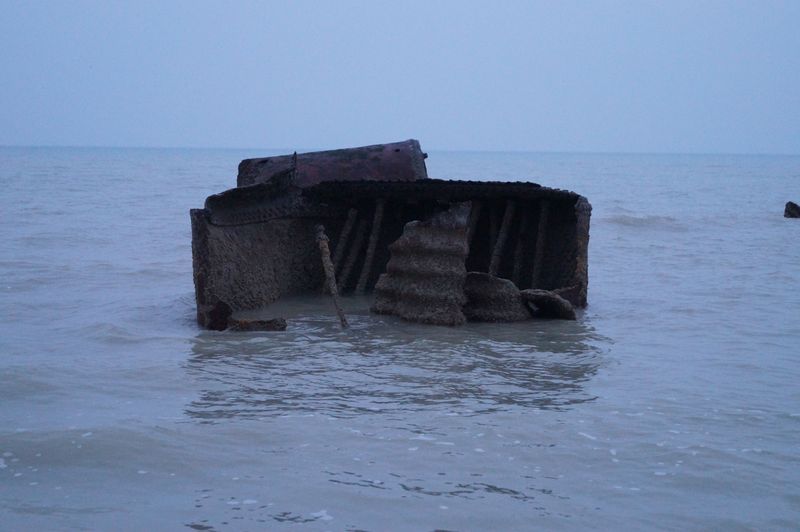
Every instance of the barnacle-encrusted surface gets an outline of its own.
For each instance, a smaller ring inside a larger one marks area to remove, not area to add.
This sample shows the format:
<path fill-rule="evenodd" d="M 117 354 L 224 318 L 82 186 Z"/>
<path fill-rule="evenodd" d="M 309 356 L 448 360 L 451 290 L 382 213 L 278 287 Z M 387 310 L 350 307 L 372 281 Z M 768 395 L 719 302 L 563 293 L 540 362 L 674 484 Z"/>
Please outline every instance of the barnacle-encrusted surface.
<path fill-rule="evenodd" d="M 465 263 L 468 251 L 466 232 L 470 203 L 461 203 L 426 220 L 409 222 L 398 240 L 389 246 L 391 254 L 386 273 L 381 276 L 375 287 L 375 302 L 372 309 L 376 313 L 396 315 L 411 321 L 441 325 L 460 325 L 466 321 L 462 309 L 466 300 L 463 289 L 466 275 Z"/>

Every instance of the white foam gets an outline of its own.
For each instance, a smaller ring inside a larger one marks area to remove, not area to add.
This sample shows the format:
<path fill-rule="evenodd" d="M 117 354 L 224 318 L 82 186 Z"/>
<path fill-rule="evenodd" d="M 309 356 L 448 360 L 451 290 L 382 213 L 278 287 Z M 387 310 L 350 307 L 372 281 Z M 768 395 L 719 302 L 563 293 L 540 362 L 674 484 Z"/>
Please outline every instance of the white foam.
<path fill-rule="evenodd" d="M 333 517 L 329 515 L 325 509 L 312 513 L 311 516 L 319 519 L 325 521 L 329 521 L 333 519 Z"/>

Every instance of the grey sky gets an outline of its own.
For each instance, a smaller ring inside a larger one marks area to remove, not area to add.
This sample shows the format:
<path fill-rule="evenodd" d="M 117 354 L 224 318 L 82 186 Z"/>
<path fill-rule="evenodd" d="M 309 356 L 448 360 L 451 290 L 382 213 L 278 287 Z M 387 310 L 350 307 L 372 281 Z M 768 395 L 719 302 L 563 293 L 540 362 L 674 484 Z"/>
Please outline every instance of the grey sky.
<path fill-rule="evenodd" d="M 800 153 L 800 1 L 535 2 L 339 1 L 293 2 L 59 1 L 45 2 L 0 0 L 0 145 L 58 145 L 324 148 L 418 138 L 426 149 Z"/>

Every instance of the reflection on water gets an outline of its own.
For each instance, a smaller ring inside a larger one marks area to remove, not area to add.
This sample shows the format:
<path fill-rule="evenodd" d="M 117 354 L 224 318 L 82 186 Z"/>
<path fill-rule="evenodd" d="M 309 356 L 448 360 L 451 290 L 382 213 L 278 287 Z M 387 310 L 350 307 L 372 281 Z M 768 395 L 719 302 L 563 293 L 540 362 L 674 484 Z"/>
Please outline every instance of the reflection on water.
<path fill-rule="evenodd" d="M 188 415 L 201 421 L 284 415 L 312 412 L 339 418 L 371 413 L 399 413 L 427 408 L 446 409 L 466 416 L 522 408 L 559 409 L 594 399 L 583 387 L 601 365 L 601 340 L 586 322 L 533 321 L 513 324 L 476 324 L 454 329 L 412 324 L 389 317 L 374 316 L 351 300 L 357 311 L 351 310 L 351 329 L 343 331 L 318 300 L 314 309 L 307 302 L 295 307 L 288 331 L 275 333 L 200 333 L 194 340 L 186 369 L 204 391 L 185 408 Z"/>

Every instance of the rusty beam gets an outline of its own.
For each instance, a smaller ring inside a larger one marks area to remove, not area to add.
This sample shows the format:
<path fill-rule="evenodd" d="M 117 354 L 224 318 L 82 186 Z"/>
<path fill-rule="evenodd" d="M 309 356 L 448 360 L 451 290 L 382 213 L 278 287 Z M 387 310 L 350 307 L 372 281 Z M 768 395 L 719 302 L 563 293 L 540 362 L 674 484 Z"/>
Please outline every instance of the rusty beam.
<path fill-rule="evenodd" d="M 342 290 L 344 291 L 361 249 L 365 236 L 367 225 L 366 220 L 360 220 L 357 225 L 355 237 L 354 241 L 340 276 L 340 282 Z"/>
<path fill-rule="evenodd" d="M 334 267 L 334 271 L 338 271 L 340 266 L 341 260 L 343 259 L 346 246 L 351 234 L 359 212 L 354 207 L 348 210 L 348 216 L 337 241 L 333 262 Z"/>
<path fill-rule="evenodd" d="M 467 233 L 467 241 L 468 249 L 471 245 L 475 233 L 482 209 L 483 203 L 480 201 L 472 201 L 468 224 Z"/>
<path fill-rule="evenodd" d="M 364 261 L 359 279 L 356 288 L 356 294 L 363 294 L 366 290 L 366 286 L 370 275 L 375 252 L 380 234 L 383 216 L 384 212 L 385 200 L 379 199 L 376 201 L 373 221 Z"/>
<path fill-rule="evenodd" d="M 489 223 L 490 253 L 492 253 L 495 247 L 498 231 L 498 218 L 497 207 L 493 202 L 489 202 L 487 206 L 489 213 Z M 491 255 L 490 258 L 491 261 Z"/>
<path fill-rule="evenodd" d="M 330 257 L 330 252 L 328 242 L 329 240 L 327 236 L 323 225 L 316 226 L 316 238 L 320 252 L 323 268 L 325 274 L 328 292 L 331 296 L 342 328 L 348 328 L 349 326 L 345 315 L 339 301 L 337 285 L 334 272 L 333 264 Z"/>
<path fill-rule="evenodd" d="M 513 219 L 516 203 L 512 200 L 506 200 L 502 222 L 493 249 L 488 273 L 493 276 L 497 276 L 499 271 L 503 251 Z"/>
<path fill-rule="evenodd" d="M 528 209 L 523 209 L 519 230 L 517 236 L 515 248 L 514 252 L 512 280 L 519 288 L 520 285 L 524 258 L 525 244 L 527 237 L 528 229 L 530 222 L 530 217 Z"/>
<path fill-rule="evenodd" d="M 545 249 L 547 242 L 546 238 L 550 206 L 550 202 L 543 199 L 540 203 L 540 208 L 537 233 L 534 262 L 531 280 L 531 288 L 539 288 L 539 284 L 541 276 L 545 254 Z"/>

